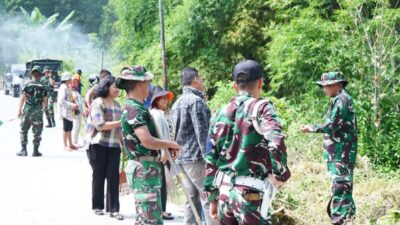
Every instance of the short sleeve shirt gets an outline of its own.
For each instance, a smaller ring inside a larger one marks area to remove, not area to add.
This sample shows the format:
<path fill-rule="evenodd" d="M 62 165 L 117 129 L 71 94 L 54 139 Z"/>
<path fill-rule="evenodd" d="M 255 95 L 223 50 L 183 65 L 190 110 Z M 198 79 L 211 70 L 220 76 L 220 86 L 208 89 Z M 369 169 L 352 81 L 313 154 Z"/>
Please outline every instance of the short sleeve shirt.
<path fill-rule="evenodd" d="M 34 110 L 41 109 L 42 107 L 43 98 L 47 96 L 47 92 L 45 87 L 41 82 L 37 81 L 34 81 L 30 82 L 24 87 L 23 92 L 26 96 L 26 100 L 25 104 L 26 104 L 25 108 Z"/>
<path fill-rule="evenodd" d="M 126 99 L 125 106 L 122 112 L 121 123 L 122 126 L 125 149 L 129 156 L 134 159 L 141 156 L 157 156 L 159 152 L 144 147 L 135 133 L 135 129 L 146 126 L 152 136 L 157 137 L 157 135 L 155 127 L 154 122 L 150 113 L 143 103 L 140 102 L 133 99 Z"/>
<path fill-rule="evenodd" d="M 111 130 L 104 131 L 100 131 L 100 128 L 107 122 L 118 121 L 121 117 L 121 109 L 119 104 L 115 100 L 113 106 L 109 107 L 105 105 L 102 98 L 97 98 L 91 106 L 86 127 L 86 133 L 85 144 L 98 144 L 106 147 L 115 148 L 120 148 L 120 138 L 121 128 L 115 128 Z"/>

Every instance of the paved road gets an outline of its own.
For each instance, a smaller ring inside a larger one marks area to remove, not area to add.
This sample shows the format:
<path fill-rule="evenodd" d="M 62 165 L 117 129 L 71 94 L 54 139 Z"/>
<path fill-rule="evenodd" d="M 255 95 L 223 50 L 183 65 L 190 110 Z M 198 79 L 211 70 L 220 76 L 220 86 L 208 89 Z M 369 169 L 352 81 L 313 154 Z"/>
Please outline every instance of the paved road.
<path fill-rule="evenodd" d="M 0 225 L 29 225 L 34 224 L 43 225 L 84 224 L 88 225 L 119 224 L 134 224 L 134 207 L 132 194 L 121 198 L 121 213 L 127 217 L 124 221 L 118 221 L 106 215 L 102 216 L 95 216 L 91 210 L 91 170 L 84 151 L 68 152 L 63 150 L 61 126 L 59 120 L 56 128 L 45 128 L 42 136 L 43 138 L 40 150 L 44 157 L 35 158 L 31 157 L 32 149 L 32 133 L 28 133 L 30 143 L 28 147 L 29 157 L 18 157 L 14 154 L 20 149 L 19 134 L 19 119 L 3 124 L 0 129 Z M 15 118 L 19 99 L 7 96 L 0 92 L 0 121 Z M 170 205 L 168 210 L 179 217 L 175 220 L 164 224 L 182 224 L 182 208 Z"/>

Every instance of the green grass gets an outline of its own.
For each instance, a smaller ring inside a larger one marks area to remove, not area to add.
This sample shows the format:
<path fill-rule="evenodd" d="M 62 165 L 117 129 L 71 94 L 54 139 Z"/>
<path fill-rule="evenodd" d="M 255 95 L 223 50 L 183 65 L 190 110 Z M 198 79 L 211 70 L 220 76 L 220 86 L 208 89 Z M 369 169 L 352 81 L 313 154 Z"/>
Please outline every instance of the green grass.
<path fill-rule="evenodd" d="M 330 195 L 330 184 L 325 162 L 322 159 L 322 135 L 318 134 L 302 134 L 297 130 L 301 123 L 293 122 L 288 129 L 286 142 L 288 149 L 290 168 L 292 172 L 292 177 L 283 189 L 279 194 L 275 202 L 274 208 L 284 207 L 288 213 L 295 218 L 297 224 L 329 224 L 330 220 L 326 212 L 326 208 Z M 368 158 L 358 156 L 357 163 L 354 173 L 354 189 L 353 193 L 357 207 L 356 219 L 352 224 L 376 224 L 377 220 L 387 214 L 391 210 L 400 209 L 400 174 L 397 172 L 381 172 L 377 169 L 373 167 Z M 397 221 L 390 224 L 400 224 L 400 221 L 397 216 Z"/>
<path fill-rule="evenodd" d="M 302 134 L 297 130 L 301 123 L 295 120 L 288 127 L 286 143 L 288 148 L 289 160 L 290 168 L 292 172 L 292 176 L 288 182 L 278 194 L 273 205 L 275 212 L 273 217 L 274 221 L 280 220 L 274 224 L 284 225 L 295 224 L 305 225 L 326 224 L 330 224 L 330 220 L 326 212 L 326 208 L 330 195 L 330 184 L 328 175 L 326 165 L 322 158 L 322 135 L 318 134 Z M 357 207 L 357 212 L 355 221 L 350 224 L 374 224 L 391 225 L 400 224 L 400 218 L 399 214 L 400 204 L 400 174 L 397 172 L 382 172 L 374 167 L 370 162 L 368 158 L 358 156 L 354 179 L 354 196 Z M 185 198 L 181 187 L 178 184 L 173 194 L 169 198 L 170 201 L 178 205 L 183 205 Z M 291 222 L 287 218 L 292 218 L 296 222 Z M 385 216 L 388 218 L 382 218 L 378 224 L 378 219 Z M 282 215 L 285 215 L 286 219 L 282 219 Z"/>

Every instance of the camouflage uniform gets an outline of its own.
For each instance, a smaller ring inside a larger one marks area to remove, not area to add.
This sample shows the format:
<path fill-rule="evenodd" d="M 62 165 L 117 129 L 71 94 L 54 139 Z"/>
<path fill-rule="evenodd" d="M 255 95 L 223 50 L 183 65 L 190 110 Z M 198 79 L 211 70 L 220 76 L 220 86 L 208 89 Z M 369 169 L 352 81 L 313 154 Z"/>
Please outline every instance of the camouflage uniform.
<path fill-rule="evenodd" d="M 311 132 L 324 133 L 324 149 L 323 156 L 326 161 L 331 182 L 331 199 L 328 205 L 328 213 L 332 220 L 332 224 L 342 224 L 346 221 L 354 219 L 356 211 L 355 203 L 352 196 L 353 184 L 353 171 L 355 166 L 357 150 L 357 130 L 356 115 L 353 102 L 353 98 L 349 95 L 345 89 L 342 89 L 332 100 L 330 107 L 326 115 L 326 119 L 324 125 L 311 125 Z M 322 74 L 321 81 L 317 82 L 320 86 L 343 82 L 345 86 L 347 82 L 341 78 L 340 73 L 331 72 Z"/>
<path fill-rule="evenodd" d="M 157 151 L 148 149 L 142 145 L 134 130 L 145 125 L 153 137 L 157 136 L 155 126 L 150 113 L 143 103 L 132 99 L 127 99 L 122 113 L 121 124 L 123 132 L 124 150 L 130 159 L 126 171 L 129 187 L 135 191 L 136 220 L 134 224 L 141 225 L 159 225 L 163 224 L 162 216 L 161 195 L 161 187 L 162 183 L 160 156 Z M 117 87 L 122 79 L 127 79 L 142 80 L 151 79 L 153 75 L 144 71 L 141 66 L 140 67 L 128 68 L 128 74 L 124 74 L 124 68 L 121 77 L 117 81 Z"/>
<path fill-rule="evenodd" d="M 40 80 L 46 88 L 48 100 L 47 108 L 45 109 L 45 113 L 46 117 L 49 122 L 49 125 L 54 124 L 51 126 L 55 126 L 54 113 L 54 104 L 56 101 L 56 93 L 54 90 L 54 88 L 52 84 L 51 86 L 50 79 L 52 78 L 44 76 Z"/>
<path fill-rule="evenodd" d="M 41 138 L 41 134 L 43 129 L 43 110 L 42 106 L 43 98 L 47 96 L 47 92 L 45 86 L 41 82 L 37 81 L 32 81 L 27 84 L 23 90 L 23 92 L 26 96 L 26 101 L 24 106 L 23 111 L 21 122 L 21 144 L 26 146 L 28 142 L 28 138 L 27 135 L 30 128 L 32 125 L 32 131 L 34 135 L 33 143 L 35 147 L 40 145 Z"/>
<path fill-rule="evenodd" d="M 246 186 L 237 185 L 232 183 L 228 184 L 223 182 L 219 190 L 213 186 L 214 179 L 218 170 L 223 172 L 231 177 L 233 182 L 237 176 L 247 176 L 265 180 L 271 172 L 279 181 L 284 181 L 288 180 L 291 174 L 287 164 L 287 155 L 281 126 L 273 105 L 269 101 L 262 104 L 259 109 L 259 122 L 263 135 L 260 135 L 253 127 L 250 115 L 258 99 L 253 98 L 250 94 L 244 93 L 236 96 L 225 106 L 218 112 L 212 122 L 209 135 L 210 139 L 208 143 L 206 159 L 206 169 L 204 185 L 206 191 L 210 193 L 208 201 L 219 200 L 218 212 L 221 225 L 245 224 L 271 224 L 270 215 L 265 219 L 261 217 L 259 207 L 262 201 L 262 194 L 258 191 Z"/>
<path fill-rule="evenodd" d="M 132 99 L 128 99 L 125 104 L 121 119 L 124 137 L 125 147 L 125 151 L 130 157 L 131 161 L 127 170 L 128 179 L 132 179 L 130 187 L 135 190 L 135 201 L 137 218 L 135 224 L 162 224 L 161 211 L 161 169 L 160 162 L 156 161 L 139 160 L 140 157 L 147 156 L 159 158 L 157 151 L 150 150 L 144 147 L 134 132 L 135 129 L 141 126 L 147 126 L 151 135 L 156 137 L 156 130 L 150 114 L 143 104 Z"/>

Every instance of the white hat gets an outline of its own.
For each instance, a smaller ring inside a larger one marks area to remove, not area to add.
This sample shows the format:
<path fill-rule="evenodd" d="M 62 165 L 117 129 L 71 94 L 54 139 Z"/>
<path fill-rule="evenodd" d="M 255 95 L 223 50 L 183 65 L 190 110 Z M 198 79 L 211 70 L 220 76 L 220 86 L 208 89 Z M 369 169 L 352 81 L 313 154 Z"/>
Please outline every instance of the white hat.
<path fill-rule="evenodd" d="M 68 72 L 64 72 L 62 75 L 61 80 L 61 82 L 71 80 L 72 79 L 72 75 Z"/>

